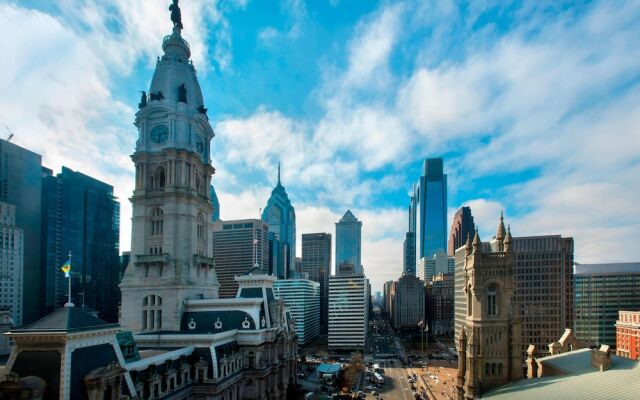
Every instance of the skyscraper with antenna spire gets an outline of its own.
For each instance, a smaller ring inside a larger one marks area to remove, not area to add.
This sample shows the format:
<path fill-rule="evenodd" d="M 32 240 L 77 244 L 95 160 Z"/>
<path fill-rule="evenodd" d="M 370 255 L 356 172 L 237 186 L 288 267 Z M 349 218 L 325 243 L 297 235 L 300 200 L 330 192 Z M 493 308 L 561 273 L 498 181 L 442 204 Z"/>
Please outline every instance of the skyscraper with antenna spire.
<path fill-rule="evenodd" d="M 261 219 L 268 224 L 269 228 L 272 253 L 273 264 L 271 272 L 279 278 L 286 278 L 291 276 L 295 266 L 296 248 L 296 222 L 295 211 L 284 187 L 281 182 L 281 170 L 280 163 L 278 163 L 277 176 L 277 182 L 263 211 Z"/>

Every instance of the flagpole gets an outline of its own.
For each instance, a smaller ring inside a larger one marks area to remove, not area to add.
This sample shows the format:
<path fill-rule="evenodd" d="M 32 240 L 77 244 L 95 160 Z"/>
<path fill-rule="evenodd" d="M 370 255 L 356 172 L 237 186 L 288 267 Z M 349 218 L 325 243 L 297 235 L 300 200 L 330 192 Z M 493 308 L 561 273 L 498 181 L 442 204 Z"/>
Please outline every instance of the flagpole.
<path fill-rule="evenodd" d="M 68 278 L 68 301 L 65 305 L 65 307 L 74 307 L 74 305 L 71 301 L 71 271 L 69 271 Z M 69 251 L 69 264 L 71 264 L 71 251 Z"/>

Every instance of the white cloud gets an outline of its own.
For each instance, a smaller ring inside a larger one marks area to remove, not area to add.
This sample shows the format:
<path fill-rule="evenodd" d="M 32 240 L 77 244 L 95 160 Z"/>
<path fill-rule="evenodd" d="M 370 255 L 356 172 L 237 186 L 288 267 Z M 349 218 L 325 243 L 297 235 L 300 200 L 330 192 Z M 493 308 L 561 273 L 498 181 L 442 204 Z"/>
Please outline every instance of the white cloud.
<path fill-rule="evenodd" d="M 582 262 L 637 259 L 631 239 L 640 233 L 640 218 L 631 211 L 640 200 L 637 178 L 640 174 L 640 85 L 636 76 L 640 66 L 640 48 L 633 39 L 640 36 L 640 6 L 637 2 L 593 3 L 578 13 L 571 10 L 548 14 L 543 7 L 528 6 L 516 12 L 512 30 L 504 34 L 490 24 L 479 32 L 470 32 L 487 5 L 473 5 L 466 16 L 446 1 L 423 3 L 384 4 L 357 24 L 352 37 L 346 39 L 344 59 L 329 66 L 313 96 L 323 108 L 317 120 L 290 116 L 264 105 L 248 117 L 224 116 L 217 124 L 213 153 L 223 218 L 242 218 L 253 215 L 265 204 L 271 187 L 251 185 L 235 172 L 274 174 L 278 160 L 283 162 L 283 179 L 298 212 L 299 228 L 333 232 L 333 223 L 350 207 L 365 223 L 365 266 L 375 282 L 383 282 L 401 261 L 401 243 L 406 223 L 403 209 L 376 210 L 376 203 L 388 189 L 404 185 L 402 168 L 417 158 L 455 151 L 457 163 L 452 169 L 450 182 L 462 187 L 497 176 L 531 170 L 531 178 L 510 186 L 479 188 L 468 202 L 485 238 L 494 234 L 500 209 L 505 207 L 515 235 L 558 233 L 576 238 L 576 256 Z M 59 0 L 57 17 L 12 5 L 0 4 L 0 29 L 5 57 L 0 64 L 0 117 L 16 134 L 15 142 L 43 154 L 46 165 L 58 170 L 63 164 L 113 184 L 122 203 L 122 249 L 128 248 L 132 164 L 129 158 L 136 135 L 130 124 L 134 111 L 114 98 L 112 85 L 120 75 L 128 75 L 139 60 L 152 63 L 170 26 L 167 4 L 154 1 Z M 209 57 L 220 69 L 232 68 L 230 27 L 224 15 L 228 7 L 245 8 L 246 0 L 233 3 L 198 0 L 183 8 L 185 36 L 191 44 L 195 63 L 206 72 Z M 291 22 L 282 33 L 267 26 L 264 39 L 298 35 L 307 17 L 303 2 L 288 3 Z M 400 52 L 408 69 L 395 74 L 391 64 Z M 416 34 L 432 29 L 433 36 Z M 453 49 L 457 55 L 445 57 Z"/>
<path fill-rule="evenodd" d="M 374 16 L 373 20 L 366 19 L 359 24 L 355 34 L 349 45 L 348 68 L 343 77 L 343 83 L 347 88 L 365 86 L 370 87 L 384 82 L 387 72 L 389 57 L 395 43 L 402 24 L 401 17 L 405 7 L 399 3 L 391 6 L 384 7 Z"/>
<path fill-rule="evenodd" d="M 281 31 L 271 26 L 269 26 L 259 31 L 258 36 L 259 41 L 267 45 L 274 45 L 278 40 L 285 39 L 295 39 L 299 37 L 302 32 L 303 26 L 308 18 L 305 1 L 301 0 L 282 0 L 280 5 L 283 13 L 289 19 L 287 28 Z"/>
<path fill-rule="evenodd" d="M 14 143 L 43 155 L 43 164 L 58 173 L 62 165 L 94 177 L 114 186 L 114 191 L 121 203 L 121 251 L 130 247 L 130 229 L 131 208 L 128 199 L 133 190 L 133 165 L 129 157 L 134 148 L 136 133 L 131 124 L 135 110 L 120 102 L 113 94 L 112 86 L 121 75 L 131 73 L 135 63 L 142 59 L 151 63 L 159 52 L 162 36 L 170 33 L 171 25 L 166 4 L 152 1 L 131 2 L 122 0 L 104 1 L 85 0 L 77 2 L 63 0 L 58 2 L 59 17 L 9 4 L 0 4 L 0 35 L 5 38 L 3 48 L 7 55 L 0 66 L 0 118 L 15 134 Z M 215 2 L 201 0 L 183 10 L 184 32 L 191 45 L 193 56 L 198 65 L 205 67 L 208 50 L 206 44 L 207 26 L 215 26 L 224 19 L 217 10 Z"/>

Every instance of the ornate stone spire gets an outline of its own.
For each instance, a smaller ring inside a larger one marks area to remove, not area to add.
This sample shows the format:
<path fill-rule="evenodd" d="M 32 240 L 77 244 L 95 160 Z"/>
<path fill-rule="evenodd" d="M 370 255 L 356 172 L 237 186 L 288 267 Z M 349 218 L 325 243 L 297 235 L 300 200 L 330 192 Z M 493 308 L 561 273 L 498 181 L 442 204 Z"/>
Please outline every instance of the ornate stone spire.
<path fill-rule="evenodd" d="M 470 234 L 468 231 L 467 235 L 465 247 L 465 255 L 467 255 L 471 254 L 472 250 L 472 247 Z"/>
<path fill-rule="evenodd" d="M 475 233 L 473 241 L 473 253 L 478 253 L 482 252 L 482 244 L 479 238 L 479 234 L 477 226 L 475 232 Z"/>
<path fill-rule="evenodd" d="M 506 236 L 504 240 L 504 251 L 507 252 L 511 251 L 512 237 L 511 233 L 510 232 L 510 226 L 509 224 L 507 231 Z"/>
<path fill-rule="evenodd" d="M 501 211 L 500 221 L 499 224 L 496 236 L 496 240 L 500 242 L 504 240 L 506 232 L 504 224 L 503 212 Z"/>

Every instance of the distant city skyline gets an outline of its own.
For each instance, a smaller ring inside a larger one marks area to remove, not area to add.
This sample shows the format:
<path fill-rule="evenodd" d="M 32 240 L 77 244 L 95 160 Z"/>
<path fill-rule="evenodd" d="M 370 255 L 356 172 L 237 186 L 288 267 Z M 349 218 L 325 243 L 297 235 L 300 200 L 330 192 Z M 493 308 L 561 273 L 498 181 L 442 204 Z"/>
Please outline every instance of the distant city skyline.
<path fill-rule="evenodd" d="M 375 290 L 401 274 L 408 194 L 425 158 L 443 157 L 448 177 L 447 220 L 460 206 L 470 206 L 477 225 L 490 228 L 501 208 L 520 235 L 560 234 L 576 238 L 575 260 L 582 263 L 636 261 L 633 238 L 640 234 L 640 214 L 627 212 L 640 201 L 636 183 L 640 167 L 635 161 L 640 149 L 635 133 L 640 101 L 640 50 L 631 39 L 640 36 L 640 6 L 637 2 L 568 4 L 551 7 L 516 4 L 434 7 L 422 2 L 299 2 L 278 8 L 250 1 L 221 6 L 215 2 L 197 2 L 184 7 L 185 39 L 190 42 L 207 104 L 216 136 L 211 143 L 211 158 L 216 171 L 213 179 L 223 220 L 254 218 L 266 202 L 275 181 L 273 172 L 281 159 L 288 193 L 296 208 L 298 250 L 302 232 L 330 232 L 346 208 L 352 210 L 363 222 L 362 262 Z M 120 250 L 130 250 L 131 204 L 134 171 L 130 156 L 136 140 L 133 118 L 142 90 L 148 88 L 166 26 L 156 22 L 167 18 L 165 1 L 139 5 L 87 0 L 95 18 L 89 20 L 70 3 L 25 2 L 0 4 L 0 25 L 11 40 L 6 45 L 13 62 L 0 66 L 0 106 L 4 137 L 14 134 L 12 142 L 43 156 L 42 163 L 57 171 L 64 165 L 111 184 L 121 206 Z M 483 240 L 491 239 L 492 229 L 480 232 Z"/>

